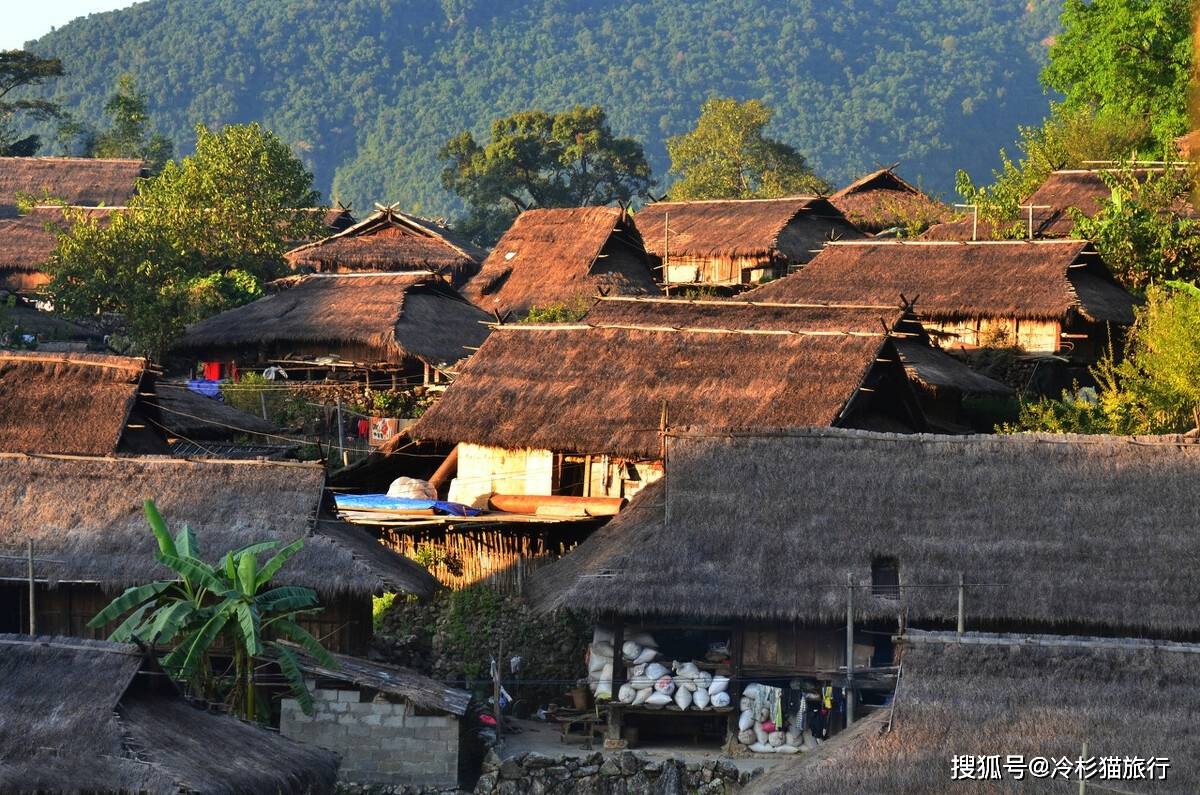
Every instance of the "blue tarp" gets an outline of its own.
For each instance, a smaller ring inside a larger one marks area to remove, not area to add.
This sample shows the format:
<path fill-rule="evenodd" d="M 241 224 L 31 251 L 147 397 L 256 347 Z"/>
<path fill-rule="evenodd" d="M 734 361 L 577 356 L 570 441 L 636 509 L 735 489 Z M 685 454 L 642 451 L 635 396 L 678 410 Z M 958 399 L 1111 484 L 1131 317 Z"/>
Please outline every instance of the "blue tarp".
<path fill-rule="evenodd" d="M 436 500 L 390 497 L 384 494 L 366 494 L 362 495 L 335 495 L 335 501 L 338 509 L 369 510 L 427 510 L 432 509 L 437 513 L 456 516 L 476 516 L 482 514 L 480 510 L 458 503 Z"/>
<path fill-rule="evenodd" d="M 207 397 L 221 399 L 221 394 L 220 389 L 222 381 L 199 379 L 192 379 L 187 382 L 188 389 L 202 395 Z"/>

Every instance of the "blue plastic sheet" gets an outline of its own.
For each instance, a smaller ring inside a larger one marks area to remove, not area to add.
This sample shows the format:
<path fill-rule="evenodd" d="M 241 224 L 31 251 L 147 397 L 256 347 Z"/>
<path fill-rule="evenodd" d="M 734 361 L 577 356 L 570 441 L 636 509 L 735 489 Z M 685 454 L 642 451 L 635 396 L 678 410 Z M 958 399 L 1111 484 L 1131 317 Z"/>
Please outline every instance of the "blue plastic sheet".
<path fill-rule="evenodd" d="M 481 515 L 482 511 L 463 504 L 438 500 L 391 497 L 384 494 L 366 494 L 362 495 L 335 495 L 335 501 L 338 509 L 369 510 L 427 510 L 432 509 L 437 513 L 447 515 L 468 517 Z"/>

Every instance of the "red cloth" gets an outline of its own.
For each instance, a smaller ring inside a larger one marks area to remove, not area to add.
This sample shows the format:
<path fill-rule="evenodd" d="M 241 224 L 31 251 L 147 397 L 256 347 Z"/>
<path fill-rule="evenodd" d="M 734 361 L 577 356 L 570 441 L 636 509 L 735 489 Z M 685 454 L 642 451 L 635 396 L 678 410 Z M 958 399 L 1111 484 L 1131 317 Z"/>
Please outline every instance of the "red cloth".
<path fill-rule="evenodd" d="M 370 434 L 370 424 L 368 420 L 364 418 L 360 418 L 357 423 L 357 429 L 359 438 L 368 439 Z"/>
<path fill-rule="evenodd" d="M 205 380 L 220 380 L 221 376 L 221 364 L 218 362 L 203 362 L 203 376 Z"/>

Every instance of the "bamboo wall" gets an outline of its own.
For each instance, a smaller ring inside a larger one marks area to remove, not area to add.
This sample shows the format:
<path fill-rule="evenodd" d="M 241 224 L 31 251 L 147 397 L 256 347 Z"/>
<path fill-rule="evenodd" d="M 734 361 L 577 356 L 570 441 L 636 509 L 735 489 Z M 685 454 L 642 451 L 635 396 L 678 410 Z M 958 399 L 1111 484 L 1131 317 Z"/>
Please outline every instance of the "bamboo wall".
<path fill-rule="evenodd" d="M 457 591 L 482 582 L 504 593 L 520 594 L 527 577 L 538 568 L 556 560 L 579 543 L 573 539 L 552 540 L 540 534 L 515 535 L 509 530 L 450 531 L 439 535 L 418 535 L 387 529 L 383 531 L 383 543 L 390 548 L 427 566 L 432 574 L 446 587 Z"/>

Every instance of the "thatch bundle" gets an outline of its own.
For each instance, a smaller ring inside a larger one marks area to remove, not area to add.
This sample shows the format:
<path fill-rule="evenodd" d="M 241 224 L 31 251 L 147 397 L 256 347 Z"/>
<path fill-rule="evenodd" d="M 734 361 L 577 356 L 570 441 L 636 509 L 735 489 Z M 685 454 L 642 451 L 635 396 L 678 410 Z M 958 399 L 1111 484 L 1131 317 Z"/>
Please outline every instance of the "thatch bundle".
<path fill-rule="evenodd" d="M 144 500 L 153 498 L 172 529 L 187 524 L 195 530 L 207 559 L 253 543 L 272 540 L 285 544 L 303 536 L 306 545 L 279 576 L 287 583 L 309 587 L 326 596 L 377 594 L 391 589 L 428 596 L 437 584 L 423 568 L 385 548 L 362 530 L 324 521 L 313 530 L 322 491 L 324 468 L 314 464 L 188 460 L 159 457 L 100 458 L 0 455 L 0 546 L 19 549 L 31 538 L 40 556 L 61 562 L 44 566 L 37 576 L 50 582 L 95 582 L 110 590 L 150 581 L 170 574 L 155 559 L 156 545 L 141 508 Z M 0 578 L 17 579 L 25 576 L 21 560 L 0 560 Z"/>
<path fill-rule="evenodd" d="M 1178 563 L 1200 555 L 1200 540 L 1192 530 L 1196 512 L 1195 483 L 1200 473 L 1200 444 L 1181 438 L 896 435 L 837 429 L 812 429 L 768 434 L 676 435 L 667 446 L 667 479 L 646 487 L 619 515 L 564 558 L 535 574 L 532 596 L 541 607 L 727 619 L 844 621 L 847 580 L 869 586 L 877 561 L 895 561 L 902 589 L 899 601 L 860 588 L 854 603 L 859 620 L 893 621 L 901 613 L 914 622 L 954 622 L 957 611 L 957 578 L 964 574 L 966 625 L 1112 628 L 1170 634 L 1195 633 L 1200 581 L 1172 574 Z"/>
<path fill-rule="evenodd" d="M 750 301 L 893 304 L 902 295 L 914 302 L 919 317 L 940 320 L 978 318 L 1064 320 L 1076 314 L 1092 322 L 1132 323 L 1134 298 L 1116 284 L 1102 261 L 1087 241 L 985 241 L 976 243 L 875 241 L 831 243 L 801 271 L 745 294 Z"/>
<path fill-rule="evenodd" d="M 469 355 L 487 337 L 486 314 L 463 299 L 454 288 L 431 274 L 347 274 L 289 277 L 269 296 L 192 324 L 177 346 L 177 350 L 219 360 L 237 350 L 272 351 L 270 358 L 284 358 L 293 346 L 325 346 L 332 352 L 343 346 L 371 356 L 374 363 L 400 363 L 410 358 L 436 365 L 455 362 Z M 351 354 L 349 360 L 362 361 Z"/>
<path fill-rule="evenodd" d="M 148 376 L 144 359 L 92 354 L 55 354 L 32 352 L 0 351 L 0 452 L 66 453 L 104 455 L 116 452 L 126 435 L 129 417 L 139 399 L 139 389 Z"/>
<path fill-rule="evenodd" d="M 655 283 L 636 227 L 623 209 L 611 206 L 527 210 L 522 213 L 489 254 L 479 273 L 464 289 L 464 296 L 489 312 L 523 314 L 533 307 L 589 299 L 598 293 L 617 295 L 656 295 L 659 291 Z"/>
<path fill-rule="evenodd" d="M 0 215 L 16 216 L 19 195 L 31 195 L 35 200 L 52 199 L 65 204 L 96 207 L 104 206 L 111 207 L 124 206 L 135 193 L 138 179 L 148 175 L 141 160 L 61 157 L 0 157 Z"/>
<path fill-rule="evenodd" d="M 357 224 L 346 226 L 333 235 L 295 248 L 284 255 L 292 269 L 305 269 L 319 273 L 339 273 L 363 271 L 392 273 L 414 271 L 441 275 L 456 286 L 461 286 L 477 272 L 485 253 L 438 223 L 400 212 L 393 208 L 383 208 Z M 326 225 L 344 223 L 347 213 L 343 210 L 326 217 Z"/>
<path fill-rule="evenodd" d="M 675 202 L 658 202 L 648 205 L 638 212 L 635 218 L 648 252 L 661 259 L 666 251 L 670 257 L 749 257 L 771 256 L 777 252 L 781 235 L 790 224 L 810 218 L 858 237 L 855 229 L 829 200 L 814 196 L 798 196 L 775 199 L 714 200 Z"/>
<path fill-rule="evenodd" d="M 156 671 L 149 669 L 137 647 L 93 640 L 0 635 L 0 789 L 8 793 L 142 792 L 301 793 L 333 792 L 338 764 L 335 754 L 290 741 L 262 728 L 188 705 Z"/>
<path fill-rule="evenodd" d="M 947 206 L 925 194 L 896 174 L 892 166 L 866 174 L 830 196 L 829 201 L 853 224 L 861 231 L 874 233 L 915 223 L 928 224 L 946 221 L 952 214 Z"/>
<path fill-rule="evenodd" d="M 839 793 L 1021 793 L 1038 790 L 1068 792 L 1078 787 L 1078 772 L 1048 780 L 1006 775 L 1000 780 L 951 780 L 952 757 L 998 755 L 1002 774 L 1009 756 L 1097 760 L 1085 788 L 1089 792 L 1193 793 L 1200 790 L 1200 736 L 1194 730 L 1200 687 L 1200 647 L 1093 638 L 965 634 L 909 633 L 903 640 L 903 672 L 887 732 L 888 709 L 872 717 L 846 742 L 839 736 L 822 747 L 818 753 L 778 767 L 749 787 L 746 795 L 795 795 Z M 1171 761 L 1165 779 L 1139 780 L 1100 776 L 1098 761 L 1104 757 L 1131 758 L 1165 757 Z"/>
<path fill-rule="evenodd" d="M 414 438 L 442 442 L 465 442 L 511 449 L 528 448 L 652 459 L 661 458 L 660 428 L 664 403 L 672 426 L 699 425 L 726 429 L 828 425 L 840 422 L 849 402 L 866 379 L 887 377 L 879 360 L 895 359 L 890 340 L 878 324 L 880 309 L 848 310 L 854 318 L 816 308 L 810 324 L 798 320 L 791 330 L 754 331 L 727 324 L 680 328 L 664 325 L 589 324 L 499 327 L 467 363 L 444 394 L 409 431 Z M 874 331 L 854 332 L 875 323 Z M 716 308 L 701 307 L 701 315 Z"/>

